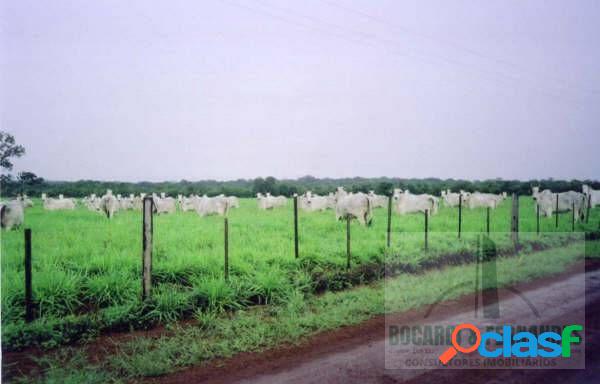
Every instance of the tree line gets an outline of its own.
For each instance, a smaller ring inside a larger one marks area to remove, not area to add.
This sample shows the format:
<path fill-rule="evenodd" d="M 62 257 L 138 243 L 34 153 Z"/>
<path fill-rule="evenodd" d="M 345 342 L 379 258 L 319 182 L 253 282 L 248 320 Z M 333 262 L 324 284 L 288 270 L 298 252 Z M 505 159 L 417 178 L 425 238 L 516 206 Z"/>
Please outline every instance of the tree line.
<path fill-rule="evenodd" d="M 358 192 L 367 192 L 372 190 L 379 194 L 388 195 L 395 188 L 407 189 L 416 194 L 425 193 L 439 196 L 441 190 L 449 189 L 453 191 L 465 190 L 471 192 L 477 191 L 497 194 L 503 192 L 525 195 L 531 194 L 531 186 L 537 186 L 557 192 L 572 190 L 581 191 L 582 184 L 587 184 L 596 189 L 600 189 L 600 182 L 589 180 L 560 180 L 548 179 L 527 181 L 495 179 L 469 181 L 471 180 L 428 178 L 423 179 L 411 178 L 390 178 L 386 177 L 368 178 L 361 177 L 349 178 L 319 178 L 307 176 L 296 179 L 277 179 L 273 177 L 225 181 L 209 180 L 196 181 L 130 182 L 84 180 L 74 181 L 52 181 L 41 178 L 30 172 L 24 172 L 15 177 L 3 174 L 0 183 L 1 196 L 10 197 L 23 193 L 33 197 L 39 197 L 43 192 L 53 197 L 62 194 L 71 197 L 83 197 L 91 194 L 102 195 L 107 189 L 111 189 L 113 193 L 125 195 L 157 192 L 163 192 L 171 196 L 195 194 L 213 196 L 221 194 L 243 197 L 253 197 L 258 193 L 270 193 L 274 195 L 291 196 L 295 193 L 301 194 L 309 190 L 320 195 L 324 195 L 334 191 L 339 186 L 343 186 L 347 191 Z"/>

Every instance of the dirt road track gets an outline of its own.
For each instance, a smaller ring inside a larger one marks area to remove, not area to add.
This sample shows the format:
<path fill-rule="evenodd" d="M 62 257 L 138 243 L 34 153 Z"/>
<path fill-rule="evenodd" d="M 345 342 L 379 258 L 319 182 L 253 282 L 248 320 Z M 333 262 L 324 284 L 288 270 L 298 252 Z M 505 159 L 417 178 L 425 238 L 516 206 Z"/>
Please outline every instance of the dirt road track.
<path fill-rule="evenodd" d="M 538 382 L 551 383 L 600 383 L 600 261 L 587 261 L 586 266 L 586 300 L 573 301 L 554 310 L 548 321 L 556 320 L 577 322 L 578 315 L 585 304 L 586 314 L 586 370 L 580 370 L 421 370 L 385 371 L 384 366 L 384 346 L 385 318 L 381 316 L 354 327 L 347 327 L 315 336 L 300 346 L 283 347 L 257 354 L 247 353 L 237 355 L 233 358 L 191 368 L 169 375 L 149 380 L 155 383 L 246 383 L 250 384 L 275 383 L 436 383 L 534 383 Z M 562 291 L 577 275 L 575 268 L 556 277 L 546 278 L 518 285 L 518 289 L 528 295 L 548 295 Z M 473 306 L 473 295 L 469 295 L 447 302 L 437 308 L 435 317 L 443 320 L 457 315 Z M 403 322 L 409 323 L 421 320 L 427 308 L 402 313 Z"/>

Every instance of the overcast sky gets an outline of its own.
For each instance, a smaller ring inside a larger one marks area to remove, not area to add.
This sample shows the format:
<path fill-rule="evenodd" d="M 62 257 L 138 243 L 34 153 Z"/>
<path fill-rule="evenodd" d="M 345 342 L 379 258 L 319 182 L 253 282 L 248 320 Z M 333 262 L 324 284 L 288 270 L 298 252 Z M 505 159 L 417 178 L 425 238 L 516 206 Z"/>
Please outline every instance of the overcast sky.
<path fill-rule="evenodd" d="M 288 1 L 265 0 L 145 1 L 44 1 L 4 0 L 1 5 L 0 100 L 1 126 L 26 147 L 27 155 L 16 162 L 15 171 L 29 170 L 48 179 L 153 180 L 237 179 L 271 175 L 280 178 L 294 178 L 308 174 L 320 177 L 372 176 L 464 178 L 600 178 L 600 1 L 489 1 L 420 1 L 324 0 Z"/>

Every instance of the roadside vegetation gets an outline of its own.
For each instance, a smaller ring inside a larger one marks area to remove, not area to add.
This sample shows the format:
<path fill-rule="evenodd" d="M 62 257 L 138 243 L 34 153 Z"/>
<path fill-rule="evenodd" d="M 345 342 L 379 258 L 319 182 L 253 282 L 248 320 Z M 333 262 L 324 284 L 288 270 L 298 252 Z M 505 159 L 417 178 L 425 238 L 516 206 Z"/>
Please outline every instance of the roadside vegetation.
<path fill-rule="evenodd" d="M 50 353 L 37 361 L 39 367 L 16 381 L 27 382 L 33 380 L 48 383 L 75 383 L 84 381 L 90 383 L 123 382 L 134 382 L 142 378 L 166 374 L 191 365 L 203 363 L 216 358 L 226 358 L 240 352 L 259 351 L 285 343 L 292 344 L 300 343 L 306 337 L 343 326 L 356 324 L 386 312 L 399 312 L 435 303 L 440 292 L 448 292 L 447 300 L 472 292 L 472 284 L 465 284 L 472 280 L 472 266 L 462 265 L 433 270 L 423 274 L 404 274 L 384 281 L 393 287 L 389 292 L 401 293 L 401 297 L 384 294 L 384 282 L 380 281 L 372 284 L 338 292 L 328 292 L 322 295 L 313 295 L 296 291 L 287 300 L 273 305 L 239 309 L 231 312 L 217 311 L 196 313 L 196 322 L 184 326 L 172 325 L 169 334 L 156 338 L 139 337 L 133 340 L 119 343 L 105 351 L 99 362 L 91 359 L 87 347 L 65 347 Z M 582 243 L 575 243 L 567 246 L 522 255 L 518 257 L 502 257 L 497 261 L 499 287 L 562 272 L 570 265 L 585 258 Z M 594 245 L 588 249 L 597 249 L 598 241 L 588 243 Z M 590 254 L 586 251 L 588 257 L 600 257 L 598 253 Z"/>

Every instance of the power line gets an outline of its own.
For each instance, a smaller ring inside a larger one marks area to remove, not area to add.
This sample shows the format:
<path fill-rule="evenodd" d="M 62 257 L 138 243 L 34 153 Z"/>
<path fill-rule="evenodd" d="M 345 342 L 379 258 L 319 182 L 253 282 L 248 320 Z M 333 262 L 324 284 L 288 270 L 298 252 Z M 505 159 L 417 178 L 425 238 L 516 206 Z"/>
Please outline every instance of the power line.
<path fill-rule="evenodd" d="M 504 59 L 497 58 L 448 39 L 436 37 L 420 32 L 411 29 L 407 27 L 390 22 L 384 19 L 354 8 L 342 5 L 332 0 L 320 0 L 331 6 L 342 10 L 382 24 L 392 28 L 424 38 L 437 43 L 442 43 L 475 56 L 525 72 L 539 76 L 540 74 L 531 70 Z M 596 89 L 587 89 L 576 86 L 580 91 L 596 95 L 600 94 L 600 90 Z M 567 80 L 548 75 L 542 75 L 545 77 L 552 78 L 557 81 L 565 83 L 569 83 Z M 569 87 L 563 86 L 564 89 L 569 89 Z"/>
<path fill-rule="evenodd" d="M 462 67 L 470 67 L 481 74 L 490 76 L 509 84 L 524 86 L 521 79 L 493 70 L 480 68 L 454 59 L 441 56 L 436 56 L 422 51 L 415 54 L 414 49 L 408 53 L 398 51 L 398 41 L 379 37 L 374 35 L 350 29 L 344 26 L 337 25 L 330 22 L 321 20 L 312 16 L 301 13 L 289 8 L 268 4 L 263 1 L 258 0 L 257 2 L 262 4 L 263 8 L 257 8 L 235 2 L 222 0 L 223 2 L 255 13 L 259 13 L 279 20 L 283 22 L 310 29 L 315 29 L 341 39 L 357 44 L 377 48 L 377 46 L 372 44 L 373 42 L 381 44 L 385 46 L 396 48 L 391 53 L 402 56 L 411 56 L 418 59 L 433 60 L 449 63 L 455 66 Z M 560 98 L 564 99 L 565 94 L 555 94 L 543 88 L 533 87 L 529 84 L 529 88 L 535 91 L 540 92 L 555 98 Z M 299 21 L 291 15 L 310 21 L 309 25 L 305 22 L 298 22 Z M 581 107 L 575 100 L 566 100 L 580 107 Z M 358 35 L 358 38 L 351 35 L 347 33 Z M 332 33 L 331 28 L 337 30 Z M 282 11 L 285 16 L 281 16 Z M 402 47 L 405 51 L 407 47 Z"/>

